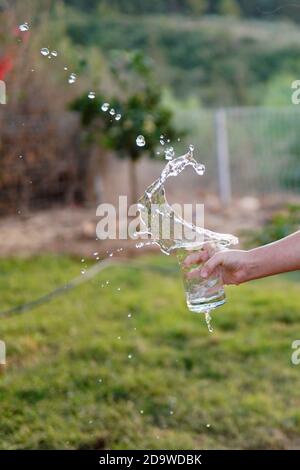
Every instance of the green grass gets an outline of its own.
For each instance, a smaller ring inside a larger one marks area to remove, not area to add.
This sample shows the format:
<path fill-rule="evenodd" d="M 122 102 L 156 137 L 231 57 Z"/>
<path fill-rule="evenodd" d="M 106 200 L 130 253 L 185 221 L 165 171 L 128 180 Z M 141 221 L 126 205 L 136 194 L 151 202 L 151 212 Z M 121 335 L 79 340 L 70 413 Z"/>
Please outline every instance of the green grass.
<path fill-rule="evenodd" d="M 300 429 L 299 367 L 291 365 L 291 343 L 300 336 L 299 278 L 295 276 L 276 278 L 227 289 L 228 303 L 213 314 L 214 334 L 209 334 L 202 317 L 186 311 L 180 275 L 133 269 L 126 267 L 111 267 L 86 284 L 49 303 L 24 314 L 0 320 L 0 338 L 6 342 L 8 363 L 0 378 L 1 419 L 0 424 L 0 445 L 1 449 L 106 448 L 112 449 L 145 448 L 151 449 L 162 448 L 178 449 L 189 448 L 284 448 L 297 446 Z M 65 282 L 80 272 L 81 261 L 65 257 L 48 257 L 2 260 L 0 269 L 1 309 L 30 300 Z M 175 261 L 169 257 L 159 256 L 141 260 L 144 265 L 175 267 Z M 111 284 L 100 287 L 108 278 Z"/>

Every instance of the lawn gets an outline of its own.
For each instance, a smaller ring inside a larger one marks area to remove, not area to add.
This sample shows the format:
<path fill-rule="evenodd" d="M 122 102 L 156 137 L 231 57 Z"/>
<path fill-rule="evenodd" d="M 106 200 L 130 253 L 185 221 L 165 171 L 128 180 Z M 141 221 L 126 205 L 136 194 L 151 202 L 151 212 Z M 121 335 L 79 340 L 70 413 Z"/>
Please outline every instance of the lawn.
<path fill-rule="evenodd" d="M 91 281 L 31 311 L 0 320 L 0 338 L 7 344 L 7 365 L 0 375 L 1 418 L 0 425 L 0 445 L 1 449 L 88 448 L 95 449 L 162 448 L 170 449 L 255 448 L 300 448 L 300 368 L 291 364 L 291 342 L 300 338 L 299 277 L 284 276 L 227 289 L 228 303 L 213 314 L 214 333 L 210 334 L 202 317 L 188 312 L 185 306 L 181 282 L 174 259 L 160 255 L 139 259 L 143 267 L 136 269 L 129 266 L 111 267 L 100 273 Z M 81 267 L 80 260 L 63 256 L 43 256 L 27 260 L 13 259 L 0 260 L 1 310 L 41 295 L 79 274 Z M 170 272 L 147 269 L 146 264 L 153 268 L 168 267 Z"/>

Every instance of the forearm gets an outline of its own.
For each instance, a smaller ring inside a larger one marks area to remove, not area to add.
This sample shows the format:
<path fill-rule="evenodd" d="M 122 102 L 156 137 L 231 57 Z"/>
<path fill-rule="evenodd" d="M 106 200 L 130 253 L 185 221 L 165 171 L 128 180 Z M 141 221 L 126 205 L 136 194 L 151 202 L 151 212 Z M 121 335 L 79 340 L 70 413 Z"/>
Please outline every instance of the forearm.
<path fill-rule="evenodd" d="M 265 246 L 254 249 L 249 251 L 247 257 L 248 257 L 247 268 L 247 280 L 252 280 L 292 271 L 300 270 L 300 231 L 299 231 L 283 239 Z"/>

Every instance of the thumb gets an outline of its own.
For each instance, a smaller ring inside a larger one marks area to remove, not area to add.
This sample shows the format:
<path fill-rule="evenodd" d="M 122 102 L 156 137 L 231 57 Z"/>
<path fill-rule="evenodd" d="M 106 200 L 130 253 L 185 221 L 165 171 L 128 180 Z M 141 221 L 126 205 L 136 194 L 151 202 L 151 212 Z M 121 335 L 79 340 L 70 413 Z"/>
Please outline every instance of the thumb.
<path fill-rule="evenodd" d="M 205 264 L 201 270 L 201 277 L 206 278 L 210 277 L 211 274 L 215 271 L 217 267 L 221 265 L 223 261 L 223 254 L 221 253 L 217 253 L 209 259 Z"/>

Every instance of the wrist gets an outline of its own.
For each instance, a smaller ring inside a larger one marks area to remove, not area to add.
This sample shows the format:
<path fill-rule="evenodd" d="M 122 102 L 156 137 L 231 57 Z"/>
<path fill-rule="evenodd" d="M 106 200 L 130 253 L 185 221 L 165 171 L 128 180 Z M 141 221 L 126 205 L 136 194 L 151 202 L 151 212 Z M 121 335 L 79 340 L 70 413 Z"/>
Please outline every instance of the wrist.
<path fill-rule="evenodd" d="M 258 249 L 251 249 L 253 250 L 246 251 L 245 254 L 245 280 L 248 281 L 254 280 L 263 277 L 262 266 L 263 266 L 261 254 L 259 253 Z"/>

